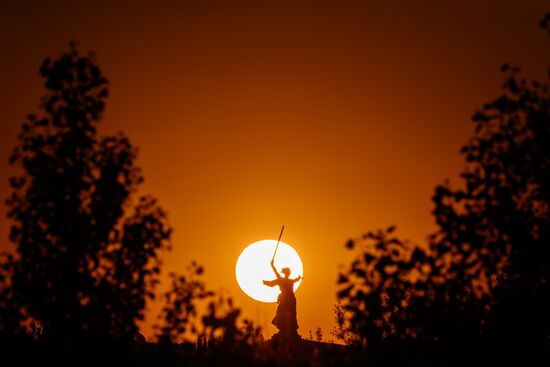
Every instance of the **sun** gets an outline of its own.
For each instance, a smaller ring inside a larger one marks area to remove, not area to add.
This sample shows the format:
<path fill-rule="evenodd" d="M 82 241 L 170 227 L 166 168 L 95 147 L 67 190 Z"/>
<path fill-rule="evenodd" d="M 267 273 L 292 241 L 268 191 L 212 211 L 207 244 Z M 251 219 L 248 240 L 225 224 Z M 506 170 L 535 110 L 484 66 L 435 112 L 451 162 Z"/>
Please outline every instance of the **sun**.
<path fill-rule="evenodd" d="M 270 264 L 277 242 L 276 240 L 262 240 L 251 244 L 243 250 L 238 259 L 236 265 L 236 275 L 237 281 L 240 287 L 247 295 L 256 300 L 263 302 L 276 302 L 280 292 L 278 287 L 269 287 L 263 284 L 262 281 L 275 279 L 275 275 L 272 270 Z M 281 241 L 275 258 L 275 267 L 280 272 L 282 268 L 286 267 L 290 268 L 291 272 L 290 277 L 294 278 L 301 274 L 303 278 L 303 267 L 302 262 L 297 252 L 289 245 Z M 294 291 L 301 285 L 301 280 L 294 284 Z"/>

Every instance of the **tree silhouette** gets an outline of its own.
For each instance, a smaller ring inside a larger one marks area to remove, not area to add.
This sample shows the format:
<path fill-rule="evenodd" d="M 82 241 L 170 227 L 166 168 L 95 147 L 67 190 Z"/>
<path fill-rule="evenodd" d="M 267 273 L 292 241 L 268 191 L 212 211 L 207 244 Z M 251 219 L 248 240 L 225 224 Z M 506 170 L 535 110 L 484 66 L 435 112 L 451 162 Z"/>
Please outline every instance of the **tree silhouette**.
<path fill-rule="evenodd" d="M 29 115 L 19 134 L 19 143 L 10 157 L 10 163 L 17 167 L 19 174 L 9 179 L 13 192 L 7 202 L 10 208 L 8 216 L 14 221 L 9 238 L 16 246 L 11 285 L 18 308 L 28 317 L 38 320 L 44 325 L 46 338 L 71 340 L 84 337 L 98 340 L 111 337 L 132 338 L 138 331 L 136 322 L 142 319 L 146 300 L 153 297 L 159 271 L 159 250 L 169 247 L 171 229 L 167 223 L 166 214 L 150 196 L 133 197 L 144 178 L 135 163 L 137 151 L 122 133 L 112 136 L 98 137 L 97 129 L 108 93 L 108 83 L 97 66 L 93 55 L 81 56 L 72 43 L 70 49 L 55 60 L 46 59 L 40 69 L 47 92 L 41 103 L 39 115 Z"/>
<path fill-rule="evenodd" d="M 188 341 L 192 340 L 188 336 L 196 336 L 199 332 L 197 321 L 198 316 L 197 303 L 214 295 L 212 291 L 207 290 L 205 282 L 200 277 L 203 272 L 203 267 L 192 261 L 185 274 L 179 275 L 175 273 L 170 273 L 171 285 L 169 290 L 162 295 L 164 305 L 158 319 L 158 323 L 155 327 L 157 331 L 157 338 L 162 342 L 167 343 L 174 343 Z"/>
<path fill-rule="evenodd" d="M 341 303 L 337 303 L 334 307 L 335 326 L 331 332 L 331 335 L 335 337 L 338 340 L 349 346 L 355 346 L 359 343 L 360 336 L 354 325 L 348 324 L 349 312 Z M 343 273 L 342 276 L 347 277 Z"/>
<path fill-rule="evenodd" d="M 437 257 L 450 259 L 447 274 L 461 282 L 461 286 L 476 293 L 482 293 L 489 289 L 492 296 L 487 305 L 490 309 L 486 331 L 501 341 L 542 340 L 550 336 L 550 320 L 547 315 L 550 304 L 550 245 L 549 237 L 550 169 L 550 97 L 547 84 L 520 78 L 519 69 L 503 65 L 502 70 L 505 78 L 503 95 L 484 106 L 474 117 L 476 135 L 462 150 L 468 166 L 461 175 L 464 180 L 464 189 L 453 189 L 447 184 L 436 188 L 434 213 L 440 229 L 432 236 L 432 247 Z"/>
<path fill-rule="evenodd" d="M 22 327 L 23 319 L 23 315 L 18 306 L 19 302 L 17 302 L 14 292 L 12 284 L 14 269 L 14 258 L 12 254 L 8 253 L 0 254 L 0 338 L 9 339 L 24 335 L 24 331 Z"/>
<path fill-rule="evenodd" d="M 453 189 L 448 182 L 436 187 L 433 199 L 435 206 L 433 213 L 438 227 L 425 246 L 414 245 L 393 236 L 394 227 L 384 231 L 370 232 L 361 238 L 349 240 L 347 248 L 359 248 L 357 258 L 339 276 L 339 297 L 348 316 L 348 328 L 359 336 L 365 345 L 377 346 L 394 342 L 433 342 L 446 347 L 459 345 L 474 348 L 479 341 L 490 347 L 508 346 L 507 353 L 514 348 L 546 348 L 550 334 L 550 262 L 549 232 L 550 172 L 550 98 L 548 82 L 528 81 L 521 77 L 519 68 L 503 65 L 501 70 L 504 76 L 503 94 L 485 105 L 472 117 L 475 127 L 475 136 L 461 149 L 467 163 L 461 175 L 463 185 Z M 541 27 L 547 30 L 550 19 L 548 14 L 541 22 Z"/>
<path fill-rule="evenodd" d="M 225 352 L 256 344 L 261 336 L 261 330 L 251 321 L 246 319 L 238 320 L 241 314 L 241 310 L 235 306 L 231 298 L 207 289 L 206 283 L 201 277 L 205 269 L 193 261 L 187 268 L 184 274 L 170 273 L 171 287 L 161 296 L 164 304 L 155 327 L 157 334 L 157 339 L 164 344 L 191 343 L 196 342 L 200 345 L 210 347 L 216 346 L 219 351 L 224 350 Z"/>

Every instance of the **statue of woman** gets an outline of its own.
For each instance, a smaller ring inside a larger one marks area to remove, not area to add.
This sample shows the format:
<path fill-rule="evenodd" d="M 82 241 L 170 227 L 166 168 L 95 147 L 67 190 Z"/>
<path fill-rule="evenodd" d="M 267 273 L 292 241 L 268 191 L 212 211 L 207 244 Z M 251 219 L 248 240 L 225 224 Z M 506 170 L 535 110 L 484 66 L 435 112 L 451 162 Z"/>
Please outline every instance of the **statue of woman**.
<path fill-rule="evenodd" d="M 301 275 L 294 279 L 289 278 L 291 272 L 289 268 L 286 267 L 280 270 L 284 274 L 284 278 L 279 274 L 274 265 L 274 260 L 272 260 L 271 265 L 276 277 L 276 279 L 270 281 L 264 280 L 262 284 L 272 287 L 276 285 L 279 286 L 281 292 L 279 295 L 277 300 L 278 304 L 276 314 L 272 322 L 279 330 L 280 334 L 287 338 L 299 337 L 297 332 L 298 326 L 296 314 L 296 300 L 294 292 L 294 283 L 302 279 Z"/>

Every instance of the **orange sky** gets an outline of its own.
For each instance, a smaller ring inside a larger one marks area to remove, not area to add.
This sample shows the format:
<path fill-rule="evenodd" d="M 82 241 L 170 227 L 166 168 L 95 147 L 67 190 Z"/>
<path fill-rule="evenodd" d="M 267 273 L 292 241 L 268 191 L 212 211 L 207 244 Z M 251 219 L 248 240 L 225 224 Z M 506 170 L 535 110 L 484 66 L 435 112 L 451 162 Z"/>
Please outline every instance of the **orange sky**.
<path fill-rule="evenodd" d="M 549 59 L 548 35 L 537 29 L 538 20 L 550 9 L 548 1 L 463 1 L 450 5 L 440 1 L 392 1 L 389 6 L 380 1 L 249 1 L 154 1 L 114 5 L 106 1 L 44 1 L 32 6 L 30 1 L 0 2 L 0 174 L 0 197 L 9 196 L 7 159 L 25 114 L 35 111 L 43 91 L 37 70 L 44 57 L 66 51 L 69 38 L 80 42 L 82 50 L 94 50 L 112 88 L 101 130 L 102 134 L 123 130 L 140 150 L 139 163 L 147 179 L 142 191 L 158 196 L 174 228 L 174 250 L 165 256 L 165 272 L 182 269 L 193 259 L 206 266 L 206 280 L 211 288 L 227 290 L 249 316 L 266 328 L 266 336 L 276 331 L 269 324 L 277 306 L 258 303 L 242 293 L 235 282 L 234 265 L 241 250 L 252 241 L 276 237 L 282 224 L 286 224 L 284 239 L 301 254 L 306 278 L 297 293 L 299 330 L 303 336 L 320 325 L 327 339 L 332 328 L 337 268 L 352 259 L 342 245 L 349 238 L 374 228 L 397 224 L 401 236 L 421 242 L 433 228 L 430 199 L 434 185 L 448 178 L 455 180 L 463 162 L 457 151 L 473 131 L 468 119 L 477 107 L 497 95 L 501 81 L 498 69 L 503 62 L 521 65 L 529 76 L 544 78 Z M 7 238 L 9 223 L 3 216 L 0 220 L 0 249 L 11 248 Z"/>

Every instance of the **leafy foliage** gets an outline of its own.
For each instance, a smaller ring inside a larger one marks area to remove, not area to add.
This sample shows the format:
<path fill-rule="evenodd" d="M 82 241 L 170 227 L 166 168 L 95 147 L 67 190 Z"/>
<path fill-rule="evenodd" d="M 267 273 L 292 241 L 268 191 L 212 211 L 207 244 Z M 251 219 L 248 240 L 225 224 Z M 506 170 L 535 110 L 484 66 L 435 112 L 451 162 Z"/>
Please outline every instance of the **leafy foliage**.
<path fill-rule="evenodd" d="M 348 331 L 358 336 L 365 345 L 378 345 L 396 342 L 436 342 L 443 345 L 472 346 L 481 340 L 485 345 L 539 347 L 544 348 L 550 335 L 550 319 L 547 314 L 550 307 L 550 249 L 549 245 L 550 163 L 550 99 L 548 83 L 521 79 L 520 69 L 503 64 L 501 71 L 504 77 L 503 94 L 477 111 L 472 119 L 475 125 L 475 136 L 461 149 L 467 165 L 461 175 L 463 186 L 453 189 L 449 183 L 437 186 L 433 197 L 434 207 L 433 213 L 438 227 L 424 246 L 414 245 L 400 240 L 393 235 L 394 228 L 368 233 L 359 239 L 352 239 L 345 246 L 350 249 L 358 249 L 357 258 L 339 274 L 339 298 L 343 305 Z M 541 27 L 548 29 L 549 14 L 541 21 Z"/>
<path fill-rule="evenodd" d="M 24 317 L 22 312 L 17 306 L 18 302 L 14 293 L 12 283 L 14 267 L 14 259 L 12 254 L 4 253 L 0 255 L 0 337 L 14 337 L 24 335 L 24 324 L 23 326 Z"/>
<path fill-rule="evenodd" d="M 171 282 L 171 287 L 162 297 L 164 304 L 156 326 L 158 340 L 162 343 L 198 343 L 202 348 L 215 346 L 227 350 L 233 349 L 240 345 L 254 346 L 261 337 L 261 329 L 248 319 L 239 320 L 241 310 L 234 305 L 232 299 L 220 293 L 216 293 L 207 289 L 206 284 L 201 278 L 204 271 L 203 267 L 193 261 L 187 268 L 185 274 L 179 275 L 174 273 L 170 274 Z M 204 308 L 204 313 L 200 310 Z"/>
<path fill-rule="evenodd" d="M 546 311 L 550 305 L 548 296 L 550 289 L 549 243 L 550 165 L 550 97 L 547 84 L 520 78 L 519 69 L 503 65 L 504 81 L 504 94 L 492 102 L 488 103 L 473 117 L 476 135 L 462 150 L 468 165 L 461 176 L 464 180 L 465 189 L 452 189 L 447 185 L 439 186 L 434 197 L 436 207 L 434 211 L 439 229 L 432 237 L 432 247 L 437 257 L 448 259 L 447 275 L 477 294 L 490 290 L 492 297 L 487 306 L 491 308 L 489 330 L 495 337 L 516 339 L 518 335 L 539 338 L 549 336 L 550 328 Z"/>
<path fill-rule="evenodd" d="M 11 178 L 12 195 L 8 200 L 9 216 L 13 221 L 10 238 L 16 245 L 16 258 L 13 263 L 12 287 L 20 309 L 26 315 L 42 322 L 49 338 L 86 337 L 90 338 L 121 337 L 130 338 L 138 332 L 136 322 L 142 319 L 146 300 L 153 297 L 160 265 L 159 250 L 169 247 L 171 231 L 164 212 L 153 197 L 143 196 L 136 199 L 132 197 L 144 178 L 135 163 L 137 152 L 122 132 L 115 136 L 98 137 L 97 126 L 105 106 L 109 86 L 91 55 L 81 56 L 73 43 L 70 50 L 55 60 L 46 59 L 39 70 L 48 93 L 42 100 L 40 115 L 29 115 L 19 134 L 19 143 L 10 157 L 10 163 L 20 169 L 20 174 Z"/>
<path fill-rule="evenodd" d="M 331 332 L 331 335 L 342 342 L 346 345 L 351 346 L 356 346 L 360 342 L 360 338 L 359 334 L 356 329 L 355 325 L 351 324 L 347 324 L 350 318 L 349 313 L 341 303 L 337 303 L 334 307 L 335 326 Z"/>
<path fill-rule="evenodd" d="M 173 273 L 170 274 L 171 286 L 169 290 L 162 295 L 164 305 L 159 318 L 159 323 L 155 326 L 157 330 L 157 336 L 160 341 L 173 343 L 189 340 L 189 335 L 196 336 L 199 331 L 197 323 L 197 302 L 213 296 L 213 292 L 207 290 L 205 282 L 200 277 L 203 272 L 203 267 L 194 262 L 187 268 L 186 274 L 180 275 Z"/>
<path fill-rule="evenodd" d="M 234 305 L 232 298 L 219 293 L 217 297 L 209 302 L 206 314 L 202 316 L 203 331 L 201 335 L 201 340 L 218 340 L 220 347 L 227 351 L 242 352 L 243 346 L 248 348 L 258 346 L 263 340 L 263 338 L 260 327 L 256 326 L 252 320 L 248 319 L 239 320 L 242 311 Z"/>
<path fill-rule="evenodd" d="M 340 286 L 338 297 L 341 302 L 339 323 L 342 324 L 344 315 L 349 315 L 349 328 L 340 331 L 341 336 L 348 334 L 350 339 L 361 341 L 361 345 L 376 345 L 393 338 L 403 338 L 416 337 L 419 332 L 419 314 L 412 312 L 413 298 L 417 300 L 423 297 L 428 297 L 430 289 L 424 288 L 431 269 L 428 263 L 425 251 L 399 239 L 394 235 L 394 226 L 384 230 L 366 233 L 361 239 L 348 242 L 348 248 L 358 250 L 358 257 L 351 263 L 350 267 L 339 274 L 338 282 Z"/>

